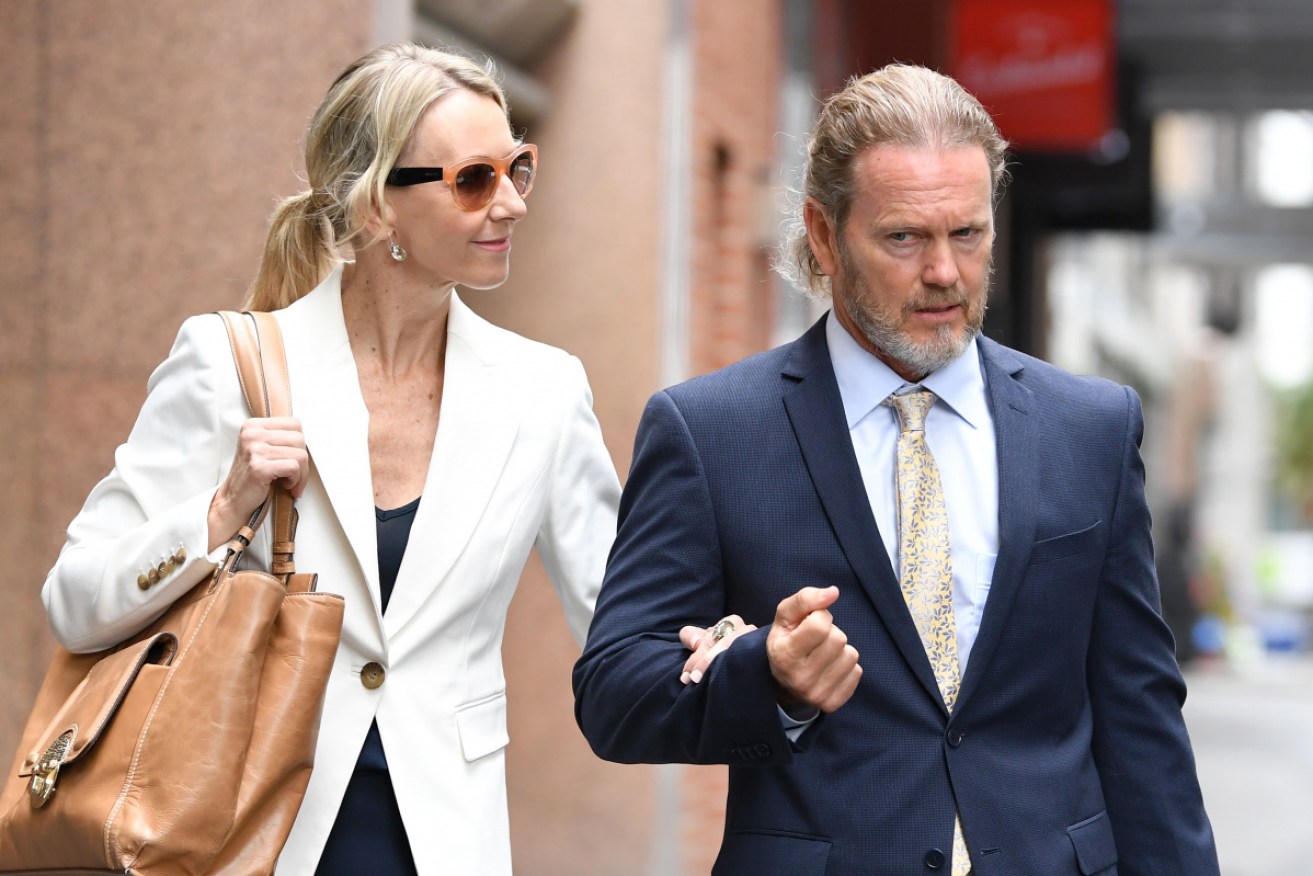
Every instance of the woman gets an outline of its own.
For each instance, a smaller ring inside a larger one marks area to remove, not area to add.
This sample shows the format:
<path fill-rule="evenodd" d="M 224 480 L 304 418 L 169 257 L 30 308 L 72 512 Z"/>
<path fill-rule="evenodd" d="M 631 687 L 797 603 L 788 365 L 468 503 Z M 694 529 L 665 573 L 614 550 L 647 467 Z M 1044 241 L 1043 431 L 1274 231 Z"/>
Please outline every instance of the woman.
<path fill-rule="evenodd" d="M 42 592 L 55 635 L 72 651 L 102 650 L 138 630 L 210 573 L 221 549 L 279 479 L 298 497 L 297 567 L 319 573 L 319 588 L 346 596 L 344 630 L 326 695 L 315 766 L 303 804 L 279 863 L 278 873 L 510 873 L 503 749 L 507 741 L 501 646 L 507 608 L 529 550 L 538 547 L 577 641 L 583 642 L 613 534 L 619 486 L 591 407 L 591 391 L 577 359 L 497 328 L 472 313 L 453 288 L 491 289 L 506 280 L 512 237 L 534 180 L 537 150 L 512 138 L 502 91 L 481 67 L 451 54 L 405 44 L 378 48 L 347 68 L 331 88 L 306 131 L 308 189 L 277 208 L 247 308 L 276 311 L 287 353 L 295 419 L 247 419 L 222 321 L 212 314 L 186 320 L 169 357 L 151 377 L 147 400 L 111 474 L 92 491 Z M 268 526 L 253 561 L 268 564 Z"/>

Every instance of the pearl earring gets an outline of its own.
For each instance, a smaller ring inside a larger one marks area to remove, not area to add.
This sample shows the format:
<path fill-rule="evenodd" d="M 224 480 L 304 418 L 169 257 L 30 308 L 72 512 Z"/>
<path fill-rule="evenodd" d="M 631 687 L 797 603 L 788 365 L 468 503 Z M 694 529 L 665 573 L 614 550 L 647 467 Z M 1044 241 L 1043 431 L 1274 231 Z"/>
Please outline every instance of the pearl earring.
<path fill-rule="evenodd" d="M 390 255 L 396 262 L 404 262 L 408 257 L 407 251 L 399 245 L 390 234 L 388 239 Z"/>

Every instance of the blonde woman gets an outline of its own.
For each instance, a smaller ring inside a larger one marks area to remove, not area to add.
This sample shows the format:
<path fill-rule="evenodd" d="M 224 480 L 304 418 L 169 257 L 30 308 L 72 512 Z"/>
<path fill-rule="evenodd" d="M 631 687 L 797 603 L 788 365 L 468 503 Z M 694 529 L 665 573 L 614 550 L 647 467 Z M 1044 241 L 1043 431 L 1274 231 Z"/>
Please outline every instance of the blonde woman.
<path fill-rule="evenodd" d="M 401 873 L 510 874 L 503 750 L 507 741 L 501 645 L 507 607 L 530 549 L 537 545 L 576 639 L 584 641 L 613 533 L 619 486 L 591 407 L 591 390 L 576 358 L 491 325 L 470 311 L 455 289 L 489 290 L 506 280 L 513 237 L 538 170 L 536 149 L 511 135 L 502 91 L 482 67 L 451 53 L 401 44 L 376 49 L 347 68 L 329 90 L 305 134 L 308 189 L 278 206 L 247 308 L 276 311 L 287 351 L 295 419 L 247 419 L 223 325 L 213 314 L 186 321 L 168 358 L 153 374 L 144 407 L 109 476 L 91 492 L 43 589 L 48 614 L 59 641 L 74 651 L 102 650 L 136 631 L 211 572 L 220 549 L 279 479 L 298 496 L 297 564 L 320 574 L 319 588 L 346 596 L 345 626 L 325 701 L 315 767 L 299 816 L 278 865 L 279 874 Z M 268 563 L 267 526 L 253 561 Z M 155 580 L 161 557 L 169 571 Z"/>

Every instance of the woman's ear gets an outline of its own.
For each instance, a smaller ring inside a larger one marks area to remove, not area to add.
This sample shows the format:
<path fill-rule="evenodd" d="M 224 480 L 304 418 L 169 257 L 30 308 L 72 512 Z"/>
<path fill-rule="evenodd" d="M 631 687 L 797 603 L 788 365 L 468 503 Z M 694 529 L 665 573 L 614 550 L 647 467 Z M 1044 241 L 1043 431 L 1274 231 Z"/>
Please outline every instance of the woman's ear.
<path fill-rule="evenodd" d="M 384 196 L 381 203 L 372 195 L 365 210 L 363 226 L 367 234 L 374 239 L 383 239 L 395 231 L 396 214 Z"/>

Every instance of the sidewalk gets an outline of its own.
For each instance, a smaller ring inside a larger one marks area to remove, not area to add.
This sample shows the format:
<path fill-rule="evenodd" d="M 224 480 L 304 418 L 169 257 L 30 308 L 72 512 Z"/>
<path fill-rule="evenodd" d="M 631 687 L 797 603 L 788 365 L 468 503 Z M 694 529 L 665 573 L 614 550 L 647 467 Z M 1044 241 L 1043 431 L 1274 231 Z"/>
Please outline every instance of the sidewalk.
<path fill-rule="evenodd" d="M 1218 842 L 1222 876 L 1313 876 L 1313 657 L 1272 660 L 1240 672 L 1223 666 L 1192 667 L 1185 676 L 1190 690 L 1184 712 L 1194 746 L 1203 793 Z"/>

